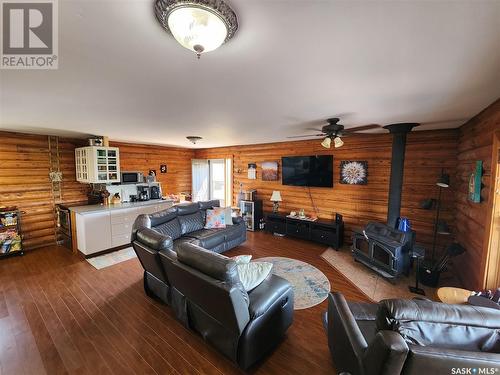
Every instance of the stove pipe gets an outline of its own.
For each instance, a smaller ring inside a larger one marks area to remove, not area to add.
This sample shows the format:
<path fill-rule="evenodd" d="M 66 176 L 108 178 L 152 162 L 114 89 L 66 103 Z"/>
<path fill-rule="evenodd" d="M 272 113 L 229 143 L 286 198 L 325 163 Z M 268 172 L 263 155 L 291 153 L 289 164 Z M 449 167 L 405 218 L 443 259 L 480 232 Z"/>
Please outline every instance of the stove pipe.
<path fill-rule="evenodd" d="M 418 123 L 398 123 L 389 125 L 383 127 L 388 130 L 393 136 L 392 150 L 391 171 L 389 189 L 387 219 L 387 223 L 391 228 L 396 228 L 397 221 L 400 216 L 401 203 L 401 199 L 403 183 L 404 164 L 405 158 L 406 140 L 407 134 L 415 127 L 419 125 Z"/>

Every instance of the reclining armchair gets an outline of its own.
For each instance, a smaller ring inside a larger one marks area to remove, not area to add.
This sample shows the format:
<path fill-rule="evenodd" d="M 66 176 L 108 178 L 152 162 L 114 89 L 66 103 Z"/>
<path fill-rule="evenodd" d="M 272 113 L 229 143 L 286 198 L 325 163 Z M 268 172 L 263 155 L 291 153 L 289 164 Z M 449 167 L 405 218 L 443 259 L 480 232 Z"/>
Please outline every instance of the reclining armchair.
<path fill-rule="evenodd" d="M 247 293 L 243 287 L 239 278 L 236 261 L 190 243 L 183 243 L 178 247 L 176 260 L 162 254 L 161 258 L 168 274 L 172 290 L 172 299 L 177 318 L 190 328 L 199 333 L 204 339 L 243 369 L 246 369 L 262 358 L 278 345 L 293 320 L 293 290 L 289 282 L 277 276 L 271 274 L 256 288 Z"/>
<path fill-rule="evenodd" d="M 378 304 L 368 303 L 347 302 L 340 293 L 329 294 L 328 311 L 325 317 L 330 351 L 336 368 L 338 372 L 347 372 L 353 375 L 440 374 L 451 374 L 453 368 L 475 368 L 500 369 L 500 311 L 492 309 L 465 305 L 450 305 L 424 300 L 406 300 L 402 299 L 384 300 Z"/>

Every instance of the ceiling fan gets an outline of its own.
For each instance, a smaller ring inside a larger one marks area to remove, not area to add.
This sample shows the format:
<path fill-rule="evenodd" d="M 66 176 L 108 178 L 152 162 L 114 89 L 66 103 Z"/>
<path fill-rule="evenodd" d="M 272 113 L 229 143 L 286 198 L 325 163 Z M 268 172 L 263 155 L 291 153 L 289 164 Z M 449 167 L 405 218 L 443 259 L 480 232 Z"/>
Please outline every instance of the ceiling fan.
<path fill-rule="evenodd" d="M 382 126 L 377 124 L 370 124 L 347 129 L 342 125 L 337 123 L 341 120 L 338 118 L 331 118 L 327 119 L 328 125 L 323 126 L 321 129 L 311 129 L 322 133 L 309 135 L 290 136 L 286 138 L 299 138 L 310 137 L 315 136 L 324 138 L 320 145 L 326 148 L 331 148 L 332 140 L 335 148 L 341 147 L 344 143 L 341 138 L 344 136 L 354 134 L 357 132 L 369 130 L 374 129 L 382 128 Z"/>

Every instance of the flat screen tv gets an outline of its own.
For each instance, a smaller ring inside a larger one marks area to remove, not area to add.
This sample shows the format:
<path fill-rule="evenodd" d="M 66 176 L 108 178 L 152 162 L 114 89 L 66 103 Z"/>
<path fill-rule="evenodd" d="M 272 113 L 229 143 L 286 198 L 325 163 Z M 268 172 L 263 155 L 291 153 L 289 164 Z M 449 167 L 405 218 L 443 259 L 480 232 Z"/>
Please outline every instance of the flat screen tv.
<path fill-rule="evenodd" d="M 333 155 L 316 155 L 314 156 L 300 156 L 282 157 L 282 184 L 285 185 L 301 186 L 320 187 L 333 187 Z"/>

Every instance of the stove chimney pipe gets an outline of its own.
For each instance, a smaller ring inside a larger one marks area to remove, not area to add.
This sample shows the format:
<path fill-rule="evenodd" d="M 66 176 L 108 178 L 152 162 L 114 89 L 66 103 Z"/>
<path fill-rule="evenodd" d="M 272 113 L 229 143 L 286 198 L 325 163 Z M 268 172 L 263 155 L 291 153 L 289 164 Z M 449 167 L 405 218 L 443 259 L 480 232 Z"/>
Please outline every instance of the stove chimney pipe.
<path fill-rule="evenodd" d="M 388 203 L 387 220 L 387 225 L 393 228 L 396 228 L 397 221 L 400 216 L 401 204 L 401 199 L 403 183 L 404 163 L 405 159 L 406 139 L 407 135 L 412 129 L 421 124 L 417 123 L 398 123 L 389 125 L 383 127 L 393 135 L 391 169 Z"/>

